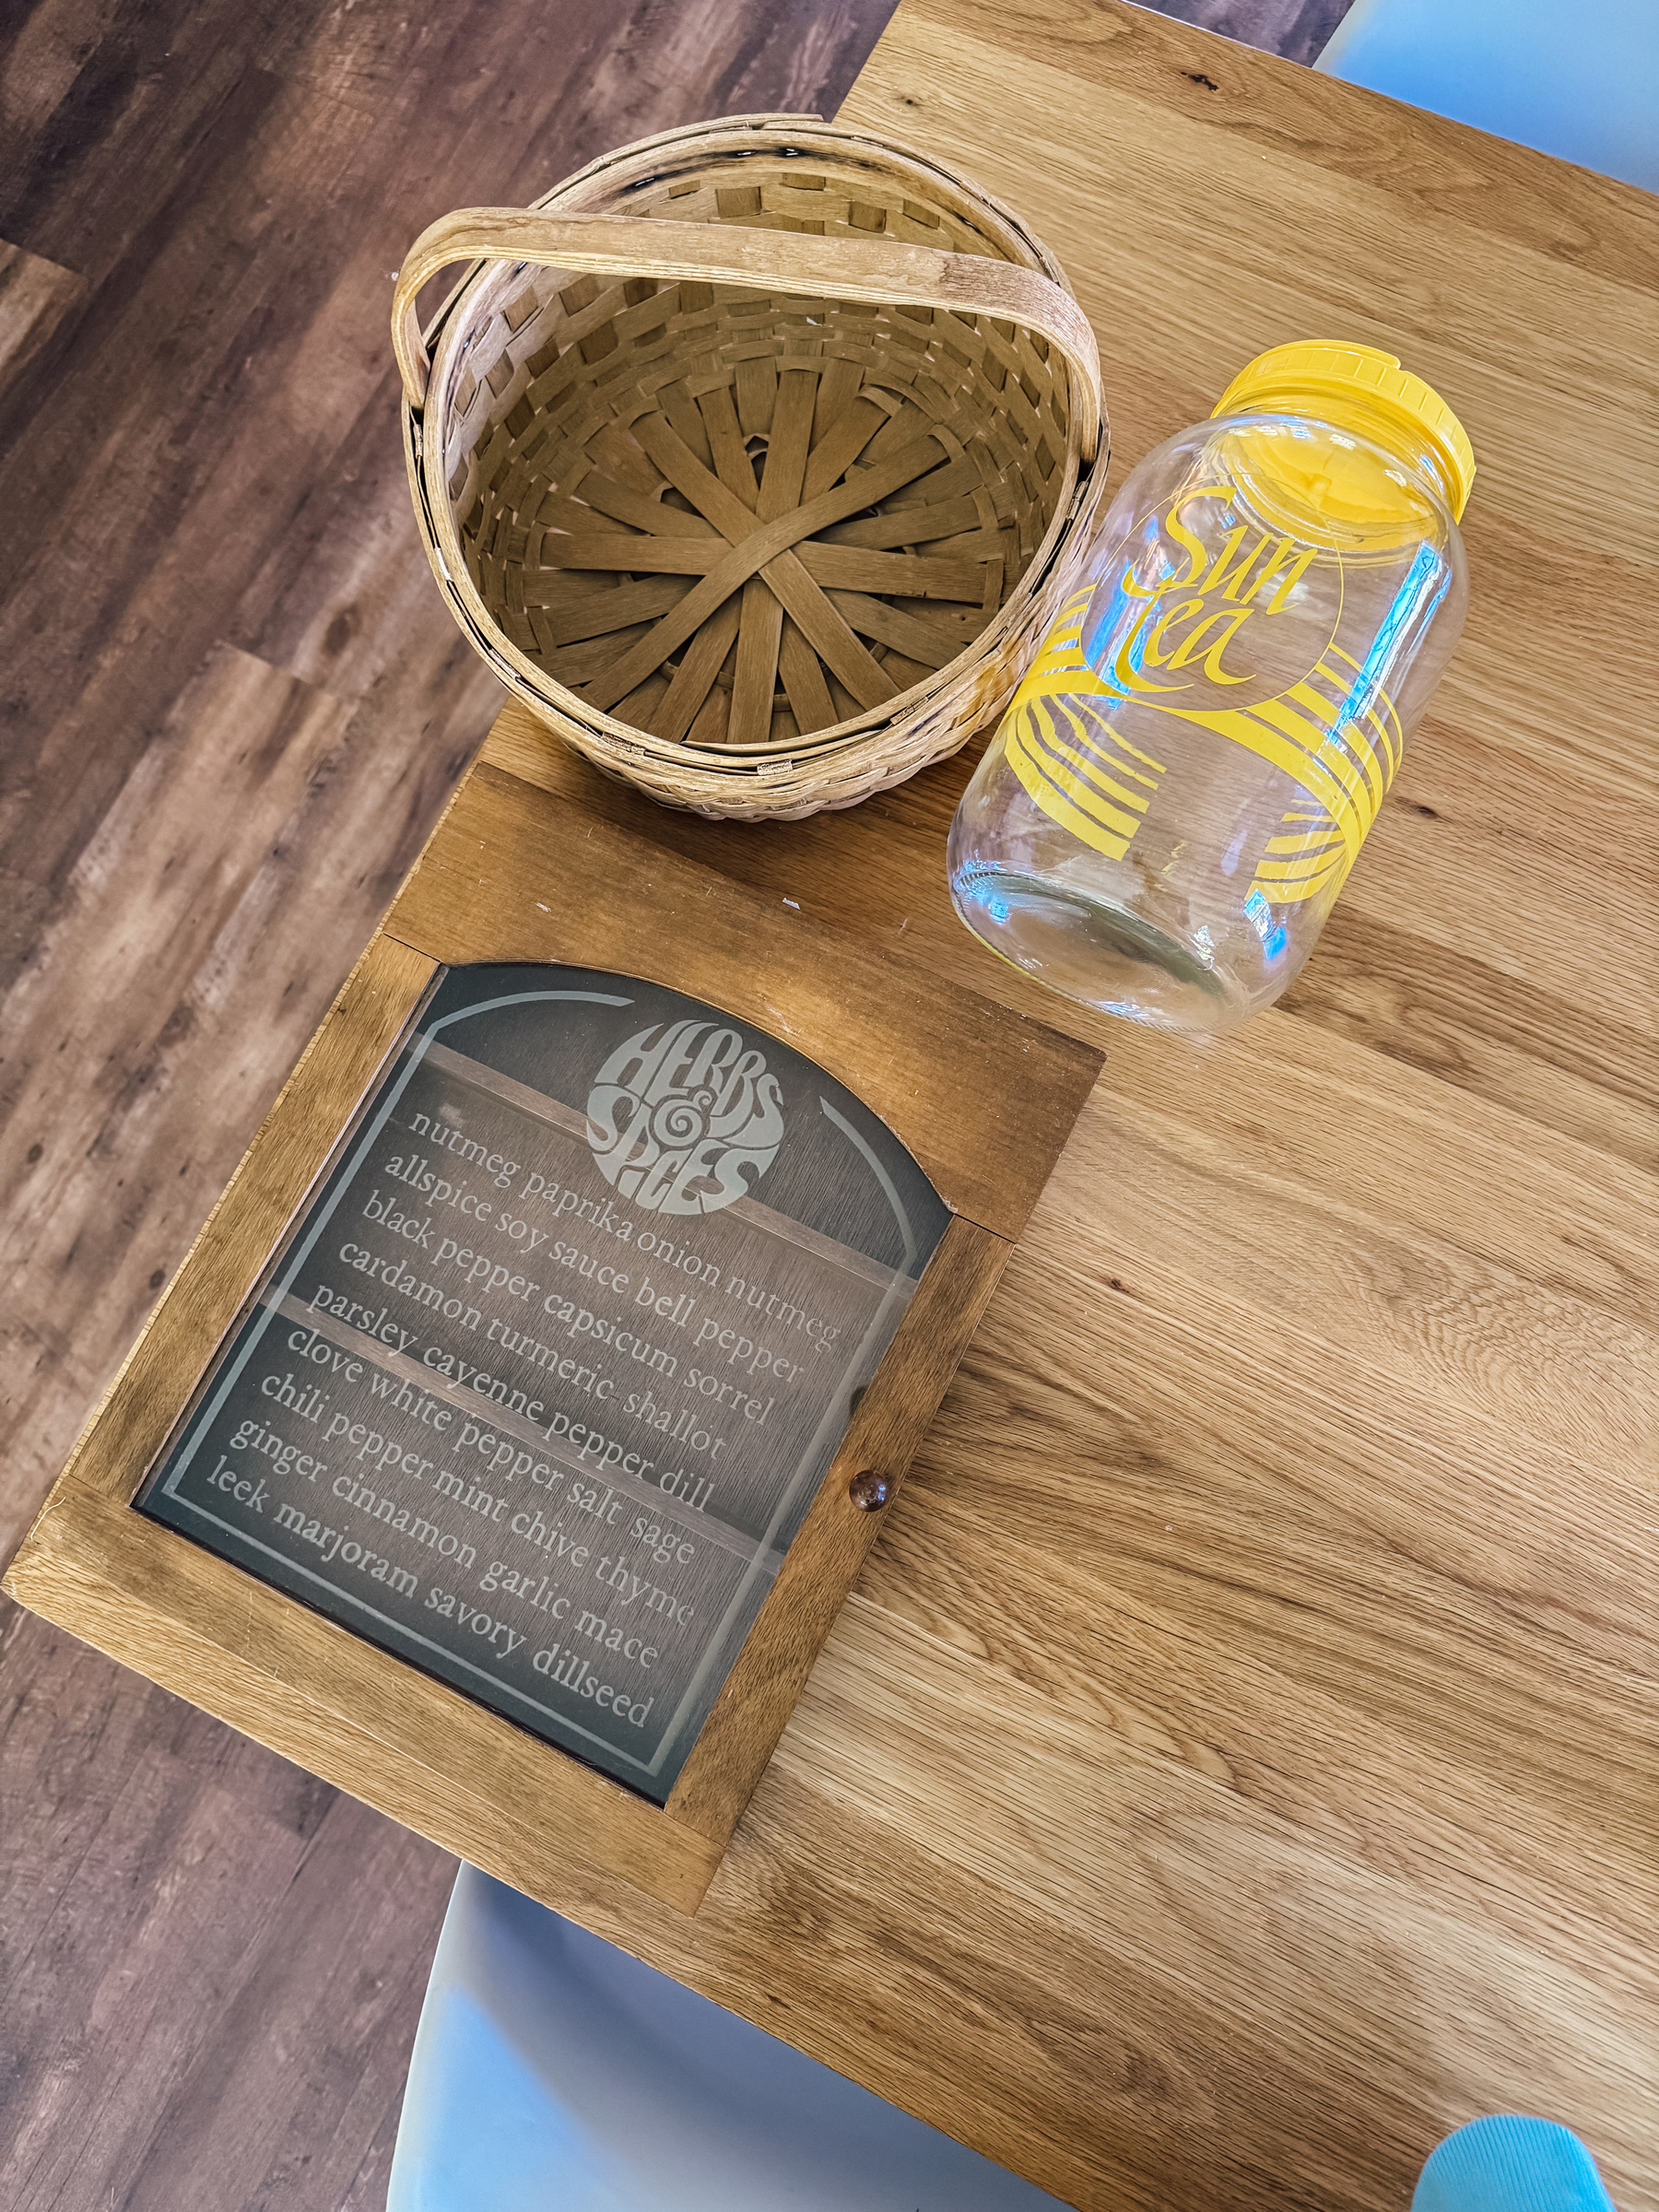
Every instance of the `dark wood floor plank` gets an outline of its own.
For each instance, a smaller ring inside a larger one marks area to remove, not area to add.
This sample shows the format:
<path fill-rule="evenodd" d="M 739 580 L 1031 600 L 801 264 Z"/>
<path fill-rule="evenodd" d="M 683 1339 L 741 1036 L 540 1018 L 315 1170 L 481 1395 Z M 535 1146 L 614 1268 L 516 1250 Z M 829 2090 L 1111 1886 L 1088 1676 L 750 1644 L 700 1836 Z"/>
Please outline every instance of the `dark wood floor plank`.
<path fill-rule="evenodd" d="M 44 349 L 84 288 L 84 279 L 74 272 L 0 240 L 0 394 L 18 380 L 30 361 Z"/>
<path fill-rule="evenodd" d="M 339 2212 L 385 2212 L 402 2101 L 403 2084 L 401 2080 L 380 2127 L 365 2152 L 339 2206 Z"/>
<path fill-rule="evenodd" d="M 16 2018 L 19 1986 L 65 1925 L 59 1912 L 65 1898 L 94 1887 L 82 1875 L 121 1805 L 120 1827 L 134 1814 L 128 1793 L 135 1774 L 166 1773 L 191 1790 L 210 1783 L 236 1793 L 250 1819 L 288 1828 L 302 1843 L 313 1830 L 333 1794 L 323 1784 L 160 1694 L 93 1652 L 0 1598 L 0 2019 Z M 10 2029 L 3 2038 L 13 2066 L 22 2062 L 25 2040 Z"/>
<path fill-rule="evenodd" d="M 165 210 L 186 207 L 200 182 L 203 156 L 232 100 L 246 112 L 276 89 L 270 65 L 270 33 L 281 24 L 289 41 L 305 39 L 325 11 L 320 0 L 300 0 L 278 11 L 266 4 L 233 12 L 198 0 L 162 0 L 140 9 L 112 0 L 38 0 L 13 10 L 6 45 L 6 158 L 0 177 L 0 231 L 29 249 L 80 272 L 93 287 L 102 286 L 125 264 L 140 268 L 134 243 L 168 228 Z"/>
<path fill-rule="evenodd" d="M 351 765 L 350 705 L 221 647 L 126 777 L 6 1004 L 7 1053 L 0 1077 L 10 1121 L 5 1143 L 17 1174 L 0 1236 L 6 1297 L 0 1334 L 11 1375 L 10 1481 L 38 1484 L 101 1379 L 82 1363 L 93 1345 L 102 1364 L 117 1347 L 200 1219 L 198 1144 L 217 1153 L 249 1107 L 247 1054 L 237 1046 L 247 1006 L 256 998 L 297 1047 L 306 1033 L 303 1000 L 334 981 L 309 955 L 298 882 L 312 823 L 335 817 L 336 786 Z M 238 805 L 253 786 L 261 806 Z"/>
<path fill-rule="evenodd" d="M 167 2086 L 198 2062 L 227 1990 L 245 1974 L 249 1938 L 291 1880 L 297 1853 L 291 1835 L 265 1828 L 232 1796 L 141 1768 L 134 1772 L 112 1818 L 56 1916 L 59 1924 L 13 1997 L 9 2017 L 29 2056 L 23 2102 L 32 2113 L 0 2172 L 0 2193 L 19 2212 L 68 2203 L 93 2204 L 106 2192 L 106 2171 L 131 2171 L 150 2141 Z M 84 2076 L 95 2068 L 105 2088 L 100 2098 L 80 2094 Z M 71 1989 L 80 1999 L 77 2018 L 62 2002 Z M 110 1912 L 112 1898 L 127 1908 L 118 1917 Z"/>
<path fill-rule="evenodd" d="M 1156 12 L 1304 65 L 1313 64 L 1349 9 L 1352 0 L 1159 0 Z"/>
<path fill-rule="evenodd" d="M 5 2074 L 0 2103 L 0 2202 L 17 2208 L 339 2203 L 395 2112 L 428 1966 L 454 1870 L 448 1856 L 0 1600 L 7 1856 L 38 1870 L 29 1899 L 6 1898 Z M 90 1833 L 74 1841 L 63 1833 L 65 1812 L 79 1812 Z M 39 1741 L 44 1730 L 63 1747 L 59 1772 Z"/>
<path fill-rule="evenodd" d="M 208 2201 L 203 2187 L 205 2149 L 212 2146 L 218 2204 L 249 2206 L 339 2204 L 359 2171 L 365 2150 L 399 2110 L 414 2027 L 455 1867 L 446 1854 L 344 1795 L 336 1797 L 292 1880 L 270 1913 L 238 1988 L 218 2014 L 211 2047 L 158 2106 L 146 2154 L 124 2199 L 125 2212 L 174 2212 L 182 2204 Z"/>

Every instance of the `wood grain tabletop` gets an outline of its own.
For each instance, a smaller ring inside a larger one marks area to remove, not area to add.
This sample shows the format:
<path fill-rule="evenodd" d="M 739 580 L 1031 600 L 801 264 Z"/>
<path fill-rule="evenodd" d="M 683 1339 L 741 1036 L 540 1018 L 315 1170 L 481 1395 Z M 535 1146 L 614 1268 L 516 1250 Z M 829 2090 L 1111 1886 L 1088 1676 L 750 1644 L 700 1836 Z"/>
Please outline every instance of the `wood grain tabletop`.
<path fill-rule="evenodd" d="M 1653 268 L 1655 204 L 1640 194 L 1127 8 L 1057 0 L 1014 12 L 972 0 L 904 0 L 841 115 L 959 162 L 1021 211 L 1058 252 L 1101 340 L 1117 472 L 1209 406 L 1243 360 L 1294 336 L 1352 336 L 1394 349 L 1455 406 L 1476 444 L 1469 628 L 1318 954 L 1288 1002 L 1209 1051 L 1083 1015 L 1003 968 L 949 915 L 942 837 L 970 763 L 954 762 L 854 811 L 764 830 L 692 822 L 606 784 L 508 709 L 484 756 L 694 855 L 1103 1045 L 1106 1071 L 699 1917 L 691 1923 L 571 1877 L 574 1915 L 1081 2206 L 1398 2208 L 1437 2136 L 1481 2111 L 1532 2110 L 1572 2124 L 1595 2148 L 1622 2212 L 1659 2205 L 1659 1991 L 1653 1957 L 1656 1837 L 1653 1084 L 1652 685 Z"/>
<path fill-rule="evenodd" d="M 1108 0 L 904 0 L 841 116 L 940 154 L 1014 204 L 1057 252 L 1100 339 L 1114 477 L 1213 401 L 1255 351 L 1300 335 L 1383 343 L 1454 406 L 1475 441 L 1468 629 L 1312 962 L 1282 1005 L 1207 1052 L 1081 1014 L 994 961 L 950 916 L 942 848 L 971 755 L 850 812 L 756 829 L 674 816 L 601 779 L 509 708 L 483 757 L 751 885 L 1103 1047 L 1107 1068 L 696 1919 L 571 1867 L 571 1915 L 1090 2212 L 1385 2212 L 1441 2133 L 1482 2111 L 1536 2111 L 1585 2136 L 1623 2212 L 1659 2208 L 1654 1377 L 1653 617 L 1655 202 L 1640 193 Z M 191 709 L 203 727 L 311 716 L 303 745 L 270 755 L 300 832 L 216 959 L 308 898 L 303 828 L 349 714 L 325 688 L 275 700 L 253 660 L 223 654 Z M 357 766 L 353 815 L 329 833 L 345 873 L 402 788 Z M 211 770 L 190 724 L 157 772 L 181 821 Z M 123 816 L 78 865 L 87 880 L 123 865 Z"/>

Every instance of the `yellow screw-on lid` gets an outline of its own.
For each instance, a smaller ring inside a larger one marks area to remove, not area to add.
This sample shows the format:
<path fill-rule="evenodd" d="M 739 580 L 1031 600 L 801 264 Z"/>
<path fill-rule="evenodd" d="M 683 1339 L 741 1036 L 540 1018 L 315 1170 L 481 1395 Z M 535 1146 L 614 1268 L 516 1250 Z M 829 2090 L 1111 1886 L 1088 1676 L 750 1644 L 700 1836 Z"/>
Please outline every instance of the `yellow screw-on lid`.
<path fill-rule="evenodd" d="M 1276 397 L 1313 395 L 1362 406 L 1407 421 L 1418 435 L 1427 439 L 1441 466 L 1454 519 L 1462 519 L 1477 469 L 1471 441 L 1454 414 L 1425 382 L 1400 368 L 1397 359 L 1373 347 L 1334 341 L 1307 341 L 1277 347 L 1257 357 L 1234 378 L 1213 412 L 1215 416 L 1271 407 Z"/>

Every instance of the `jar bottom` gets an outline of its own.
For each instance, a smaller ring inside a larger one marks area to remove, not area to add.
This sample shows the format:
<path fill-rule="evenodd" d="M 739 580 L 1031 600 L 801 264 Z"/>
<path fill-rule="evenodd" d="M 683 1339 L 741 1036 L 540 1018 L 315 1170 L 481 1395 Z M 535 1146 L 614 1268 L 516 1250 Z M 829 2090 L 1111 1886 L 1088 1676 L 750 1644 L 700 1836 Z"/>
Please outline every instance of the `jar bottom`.
<path fill-rule="evenodd" d="M 1124 906 L 1041 877 L 994 870 L 962 870 L 951 880 L 951 898 L 960 919 L 989 948 L 1033 979 L 1079 1004 L 1151 1027 L 1189 1035 L 1215 1035 L 1238 1024 L 1253 1009 L 1253 995 L 1223 970 L 1206 964 L 1194 948 Z"/>

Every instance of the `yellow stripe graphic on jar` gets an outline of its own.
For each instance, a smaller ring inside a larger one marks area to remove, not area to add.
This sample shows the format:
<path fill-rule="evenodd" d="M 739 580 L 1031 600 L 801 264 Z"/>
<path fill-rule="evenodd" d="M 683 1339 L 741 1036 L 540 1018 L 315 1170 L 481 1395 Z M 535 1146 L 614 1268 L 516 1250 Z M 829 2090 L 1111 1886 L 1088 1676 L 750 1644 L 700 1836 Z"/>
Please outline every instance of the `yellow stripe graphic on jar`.
<path fill-rule="evenodd" d="M 1296 730 L 1299 739 L 1316 738 L 1320 762 L 1341 786 L 1349 805 L 1311 812 L 1292 808 L 1281 819 L 1281 835 L 1269 839 L 1255 868 L 1251 889 L 1275 904 L 1291 904 L 1337 892 L 1390 785 L 1403 753 L 1403 734 L 1394 703 L 1379 686 L 1371 688 L 1371 701 L 1357 716 L 1342 713 L 1351 700 L 1355 678 L 1363 677 L 1362 665 L 1333 642 L 1327 652 L 1344 667 L 1331 667 L 1322 659 L 1315 673 L 1340 695 L 1333 705 L 1304 681 L 1283 697 L 1312 709 L 1322 717 L 1311 731 Z M 1299 771 L 1305 788 L 1321 796 L 1305 771 Z M 1287 724 L 1277 715 L 1268 718 L 1282 734 Z"/>
<path fill-rule="evenodd" d="M 1297 903 L 1338 888 L 1349 867 L 1345 841 L 1338 827 L 1327 814 L 1291 811 L 1282 818 L 1281 827 L 1295 833 L 1270 838 L 1256 866 L 1251 888 L 1274 904 Z"/>
<path fill-rule="evenodd" d="M 1390 786 L 1403 751 L 1403 735 L 1393 702 L 1379 686 L 1366 684 L 1364 704 L 1355 697 L 1365 678 L 1362 665 L 1332 641 L 1315 667 L 1285 692 L 1249 707 L 1179 708 L 1147 696 L 1127 694 L 1095 673 L 1081 652 L 1081 626 L 1093 587 L 1084 586 L 1065 604 L 1009 707 L 1002 730 L 1007 758 L 1027 794 L 1048 817 L 1110 858 L 1124 858 L 1168 769 L 1129 742 L 1107 717 L 1107 709 L 1130 706 L 1200 726 L 1246 747 L 1293 779 L 1315 806 L 1288 811 L 1257 863 L 1252 888 L 1272 902 L 1285 905 L 1335 891 L 1348 871 Z"/>
<path fill-rule="evenodd" d="M 1364 675 L 1360 664 L 1334 643 L 1311 675 L 1282 695 L 1250 707 L 1210 712 L 1154 705 L 1152 711 L 1201 725 L 1243 746 L 1292 777 L 1320 806 L 1345 850 L 1344 876 L 1354 860 L 1391 784 L 1403 744 L 1394 706 L 1378 686 L 1368 686 L 1371 700 L 1355 712 L 1355 679 Z M 1335 696 L 1327 698 L 1314 685 L 1321 678 Z M 1274 861 L 1297 855 L 1270 853 Z"/>
<path fill-rule="evenodd" d="M 1009 764 L 1036 806 L 1090 847 L 1113 859 L 1124 857 L 1158 788 L 1165 765 L 1127 742 L 1090 703 L 1120 696 L 1098 677 L 1082 655 L 1080 629 L 1092 588 L 1085 585 L 1065 605 L 1009 708 L 1001 730 Z"/>

